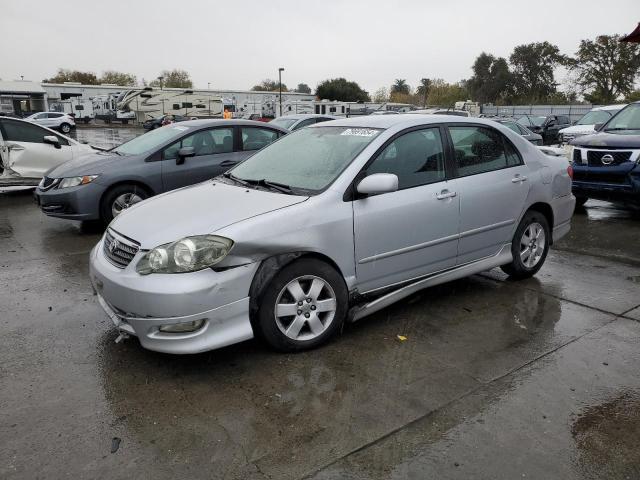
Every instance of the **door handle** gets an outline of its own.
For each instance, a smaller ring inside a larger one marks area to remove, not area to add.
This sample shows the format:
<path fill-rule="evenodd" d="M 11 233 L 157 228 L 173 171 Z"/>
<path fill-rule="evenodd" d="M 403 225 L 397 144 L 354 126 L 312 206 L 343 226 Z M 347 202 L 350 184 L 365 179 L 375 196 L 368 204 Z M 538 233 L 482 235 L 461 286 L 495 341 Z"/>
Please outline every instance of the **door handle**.
<path fill-rule="evenodd" d="M 438 194 L 435 195 L 438 200 L 442 200 L 455 197 L 457 196 L 457 192 L 451 192 L 447 190 L 443 190 Z"/>
<path fill-rule="evenodd" d="M 239 161 L 226 160 L 220 163 L 221 168 L 222 167 L 229 167 L 237 164 L 238 162 Z"/>
<path fill-rule="evenodd" d="M 511 179 L 512 183 L 521 183 L 528 180 L 526 176 L 521 176 L 520 174 L 516 174 L 514 178 Z"/>

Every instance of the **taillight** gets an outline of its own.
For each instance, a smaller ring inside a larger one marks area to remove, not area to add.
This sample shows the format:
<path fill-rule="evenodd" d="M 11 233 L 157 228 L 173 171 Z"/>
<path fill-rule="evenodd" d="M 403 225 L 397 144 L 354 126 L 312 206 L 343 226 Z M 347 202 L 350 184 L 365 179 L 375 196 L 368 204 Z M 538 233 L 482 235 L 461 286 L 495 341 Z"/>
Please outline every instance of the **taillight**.
<path fill-rule="evenodd" d="M 573 170 L 572 165 L 569 165 L 567 168 L 567 172 L 570 178 L 573 179 Z"/>

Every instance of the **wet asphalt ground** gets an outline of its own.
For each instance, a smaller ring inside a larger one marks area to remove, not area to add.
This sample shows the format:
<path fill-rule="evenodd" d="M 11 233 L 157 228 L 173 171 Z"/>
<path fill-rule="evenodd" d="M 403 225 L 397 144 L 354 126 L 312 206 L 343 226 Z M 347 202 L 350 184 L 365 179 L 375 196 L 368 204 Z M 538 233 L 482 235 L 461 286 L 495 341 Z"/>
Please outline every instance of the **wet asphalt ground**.
<path fill-rule="evenodd" d="M 639 479 L 640 467 L 640 214 L 593 200 L 575 215 L 571 234 L 556 245 L 536 278 L 511 283 L 498 269 L 427 290 L 346 328 L 342 334 L 324 348 L 295 355 L 277 354 L 255 340 L 198 356 L 171 356 L 142 350 L 135 338 L 115 345 L 116 332 L 94 298 L 88 279 L 88 252 L 100 238 L 100 232 L 83 230 L 78 224 L 44 217 L 35 206 L 28 190 L 0 194 L 0 479 L 42 478 L 109 479 L 153 478 L 312 479 Z"/>

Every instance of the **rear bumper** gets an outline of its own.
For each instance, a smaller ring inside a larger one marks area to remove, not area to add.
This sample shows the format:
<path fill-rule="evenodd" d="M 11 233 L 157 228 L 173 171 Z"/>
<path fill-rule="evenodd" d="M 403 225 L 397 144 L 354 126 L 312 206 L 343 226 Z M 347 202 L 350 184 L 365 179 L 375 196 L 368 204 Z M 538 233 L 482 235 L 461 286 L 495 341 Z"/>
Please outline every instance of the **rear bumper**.
<path fill-rule="evenodd" d="M 551 202 L 554 220 L 554 225 L 552 233 L 552 241 L 555 242 L 559 240 L 563 237 L 570 231 L 571 221 L 575 208 L 576 198 L 570 194 L 555 198 Z"/>

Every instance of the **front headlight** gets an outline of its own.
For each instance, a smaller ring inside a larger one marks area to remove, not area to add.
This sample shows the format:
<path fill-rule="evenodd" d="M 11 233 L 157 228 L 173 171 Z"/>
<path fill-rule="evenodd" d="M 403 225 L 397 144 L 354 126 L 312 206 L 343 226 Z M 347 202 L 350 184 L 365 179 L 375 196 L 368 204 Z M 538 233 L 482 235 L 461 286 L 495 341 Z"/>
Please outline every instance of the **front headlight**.
<path fill-rule="evenodd" d="M 86 175 L 84 176 L 72 177 L 62 178 L 60 182 L 57 187 L 59 189 L 67 188 L 90 183 L 99 175 Z"/>
<path fill-rule="evenodd" d="M 136 271 L 143 276 L 152 273 L 177 273 L 192 272 L 208 268 L 218 263 L 226 257 L 233 245 L 233 241 L 227 238 L 214 235 L 202 235 L 184 238 L 178 241 L 156 247 L 145 254 L 136 265 Z"/>

